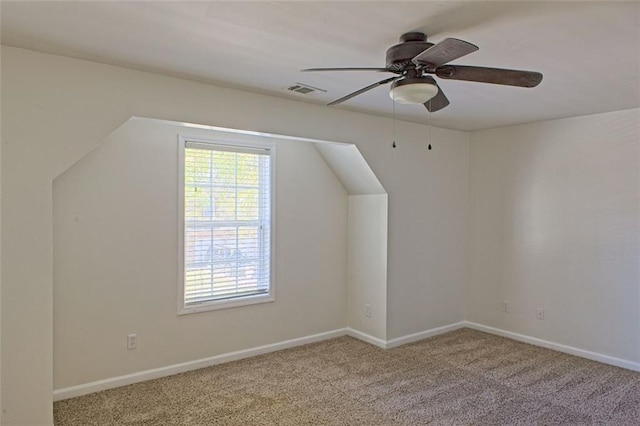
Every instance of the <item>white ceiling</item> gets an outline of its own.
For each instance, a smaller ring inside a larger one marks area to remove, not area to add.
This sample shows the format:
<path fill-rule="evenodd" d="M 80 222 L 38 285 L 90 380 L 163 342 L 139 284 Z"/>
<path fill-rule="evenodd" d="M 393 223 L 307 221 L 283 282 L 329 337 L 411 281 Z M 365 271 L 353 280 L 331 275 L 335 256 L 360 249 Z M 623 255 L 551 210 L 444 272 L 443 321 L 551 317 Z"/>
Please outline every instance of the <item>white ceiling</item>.
<path fill-rule="evenodd" d="M 545 75 L 539 87 L 530 89 L 448 80 L 438 80 L 452 104 L 431 116 L 433 125 L 450 129 L 476 130 L 542 120 L 640 107 L 640 2 L 399 2 L 280 2 L 272 1 L 250 2 L 55 2 L 1 1 L 1 35 L 3 44 L 151 71 L 319 104 L 326 103 L 386 77 L 388 74 L 359 72 L 339 73 L 300 73 L 300 69 L 311 67 L 353 66 L 384 67 L 386 49 L 397 42 L 402 33 L 413 30 L 425 31 L 432 43 L 453 36 L 476 44 L 481 50 L 451 63 L 540 71 Z M 383 86 L 334 107 L 392 117 L 394 106 Z M 400 119 L 427 123 L 427 113 L 421 105 L 395 105 L 395 116 Z M 308 96 L 287 92 L 283 88 L 297 82 L 328 90 L 323 95 Z"/>

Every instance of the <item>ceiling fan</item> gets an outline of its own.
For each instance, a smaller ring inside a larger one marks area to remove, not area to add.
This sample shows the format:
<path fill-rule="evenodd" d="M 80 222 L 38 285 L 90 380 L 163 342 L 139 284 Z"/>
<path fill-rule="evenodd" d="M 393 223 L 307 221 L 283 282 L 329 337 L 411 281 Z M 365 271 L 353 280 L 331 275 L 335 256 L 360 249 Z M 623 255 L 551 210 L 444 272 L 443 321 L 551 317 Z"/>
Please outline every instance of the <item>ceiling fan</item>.
<path fill-rule="evenodd" d="M 476 51 L 479 47 L 465 41 L 453 38 L 447 38 L 436 44 L 427 42 L 427 35 L 421 32 L 407 32 L 400 37 L 400 43 L 389 48 L 386 53 L 386 66 L 382 68 L 312 68 L 301 70 L 305 72 L 322 71 L 369 71 L 394 73 L 399 75 L 384 79 L 347 95 L 328 104 L 333 105 L 338 104 L 384 84 L 392 83 L 389 94 L 394 101 L 401 103 L 422 103 L 428 111 L 434 112 L 446 107 L 450 103 L 430 73 L 442 79 L 460 80 L 522 87 L 535 87 L 541 82 L 543 75 L 538 72 L 459 65 L 447 65 L 449 62 Z"/>

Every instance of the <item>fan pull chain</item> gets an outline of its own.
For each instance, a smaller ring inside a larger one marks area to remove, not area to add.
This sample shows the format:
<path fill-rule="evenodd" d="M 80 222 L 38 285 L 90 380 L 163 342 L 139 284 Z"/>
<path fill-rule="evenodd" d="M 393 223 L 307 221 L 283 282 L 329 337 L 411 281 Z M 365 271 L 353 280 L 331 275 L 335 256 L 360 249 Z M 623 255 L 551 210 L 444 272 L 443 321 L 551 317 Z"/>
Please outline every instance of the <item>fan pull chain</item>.
<path fill-rule="evenodd" d="M 431 133 L 431 99 L 429 100 L 428 119 L 428 142 L 429 142 L 428 146 L 428 150 L 431 150 L 432 148 L 431 142 L 432 138 Z"/>
<path fill-rule="evenodd" d="M 397 147 L 395 139 L 396 139 L 396 125 L 395 106 L 395 100 L 392 100 L 392 121 L 393 119 L 392 126 L 392 137 L 393 141 L 392 144 L 392 148 L 396 148 Z"/>

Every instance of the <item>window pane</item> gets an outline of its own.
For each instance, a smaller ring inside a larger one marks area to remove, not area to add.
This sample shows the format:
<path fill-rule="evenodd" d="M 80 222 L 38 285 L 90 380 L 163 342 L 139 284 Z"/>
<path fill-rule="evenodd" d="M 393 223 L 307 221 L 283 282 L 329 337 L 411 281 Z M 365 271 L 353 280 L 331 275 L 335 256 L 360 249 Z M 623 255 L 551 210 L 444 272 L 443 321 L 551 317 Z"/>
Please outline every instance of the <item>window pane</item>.
<path fill-rule="evenodd" d="M 253 188 L 249 189 L 238 189 L 237 200 L 237 220 L 258 220 L 260 212 L 259 199 L 259 192 L 258 188 Z"/>
<path fill-rule="evenodd" d="M 236 216 L 236 188 L 232 186 L 228 187 L 219 187 L 217 186 L 213 188 L 214 215 L 212 219 L 219 220 L 235 220 Z"/>
<path fill-rule="evenodd" d="M 270 164 L 269 155 L 245 152 L 241 147 L 236 153 L 227 146 L 216 151 L 215 146 L 189 147 L 188 141 L 185 150 L 184 202 L 185 208 L 184 240 L 185 248 L 185 306 L 219 300 L 237 298 L 268 293 L 270 288 Z"/>
<path fill-rule="evenodd" d="M 250 185 L 257 186 L 258 178 L 258 156 L 250 154 L 243 153 L 238 155 L 238 185 Z"/>

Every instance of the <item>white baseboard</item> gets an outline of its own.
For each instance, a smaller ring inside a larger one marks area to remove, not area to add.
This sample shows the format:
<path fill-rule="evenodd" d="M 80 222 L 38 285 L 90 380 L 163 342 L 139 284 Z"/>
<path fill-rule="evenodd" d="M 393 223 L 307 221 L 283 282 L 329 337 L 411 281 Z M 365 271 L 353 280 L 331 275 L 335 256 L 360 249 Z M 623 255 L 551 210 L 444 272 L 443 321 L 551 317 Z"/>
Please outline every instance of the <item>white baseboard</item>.
<path fill-rule="evenodd" d="M 464 326 L 473 329 L 504 337 L 542 347 L 577 356 L 611 365 L 631 370 L 640 372 L 640 363 L 610 356 L 594 352 L 556 343 L 533 337 L 512 332 L 468 321 L 464 321 Z"/>
<path fill-rule="evenodd" d="M 92 393 L 181 373 L 276 351 L 342 336 L 348 335 L 384 349 L 398 346 L 458 329 L 464 326 L 461 322 L 401 337 L 386 341 L 354 329 L 350 328 L 337 329 L 326 332 L 238 351 L 218 355 L 210 357 L 129 374 L 68 387 L 59 389 L 53 391 L 53 400 L 57 401 L 80 396 Z"/>
<path fill-rule="evenodd" d="M 351 328 L 347 328 L 347 335 L 358 339 L 379 347 L 385 349 L 387 343 L 386 341 L 375 337 L 360 331 Z"/>
<path fill-rule="evenodd" d="M 392 348 L 421 340 L 441 334 L 456 330 L 464 327 L 466 322 L 458 322 L 451 324 L 447 325 L 416 333 L 411 334 L 392 339 L 386 342 L 386 348 Z"/>
<path fill-rule="evenodd" d="M 347 335 L 348 333 L 346 327 L 308 336 L 288 340 L 239 351 L 232 352 L 210 357 L 130 374 L 59 389 L 53 391 L 53 400 L 57 401 L 80 396 L 100 391 L 159 378 L 219 364 L 298 346 Z"/>
<path fill-rule="evenodd" d="M 388 340 L 384 340 L 370 335 L 352 328 L 347 328 L 347 335 L 369 343 L 384 349 L 388 349 L 414 342 L 462 328 L 465 326 L 465 322 L 459 322 L 447 325 L 416 333 L 411 334 Z"/>
<path fill-rule="evenodd" d="M 574 355 L 631 370 L 640 371 L 640 363 L 613 357 L 544 340 L 467 321 L 463 321 L 388 340 L 381 339 L 351 328 L 344 328 L 261 346 L 168 366 L 97 381 L 55 390 L 53 394 L 53 400 L 58 401 L 131 384 L 150 380 L 223 363 L 242 359 L 267 353 L 347 335 L 385 349 L 392 348 L 424 339 L 466 327 L 473 329 Z"/>

